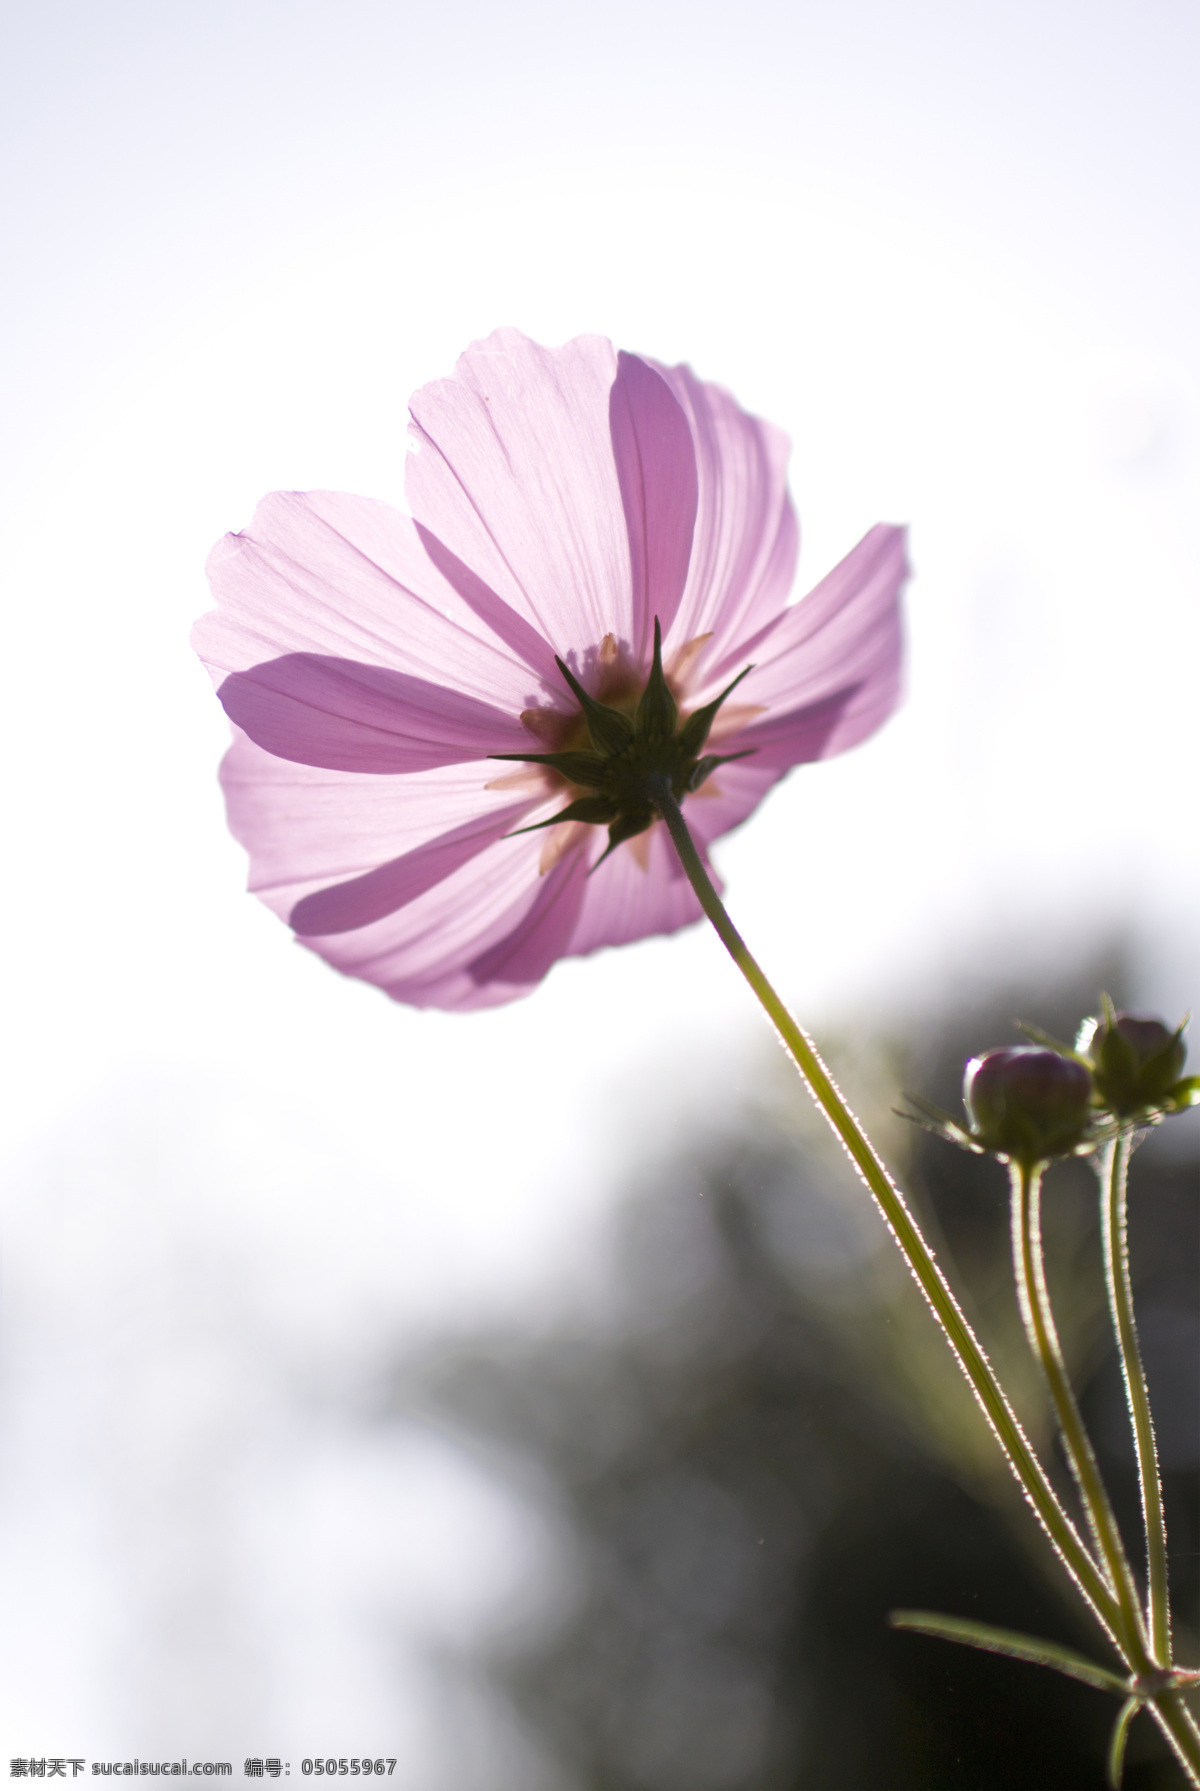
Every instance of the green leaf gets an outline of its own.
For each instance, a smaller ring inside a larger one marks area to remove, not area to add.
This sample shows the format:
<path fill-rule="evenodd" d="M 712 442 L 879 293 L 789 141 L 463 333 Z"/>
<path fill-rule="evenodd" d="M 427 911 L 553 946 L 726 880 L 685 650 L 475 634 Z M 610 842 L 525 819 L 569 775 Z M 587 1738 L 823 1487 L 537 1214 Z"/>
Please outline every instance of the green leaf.
<path fill-rule="evenodd" d="M 1107 1758 L 1107 1781 L 1111 1791 L 1120 1791 L 1126 1747 L 1130 1725 L 1134 1717 L 1142 1706 L 1142 1700 L 1131 1695 L 1122 1706 L 1113 1728 Z"/>
<path fill-rule="evenodd" d="M 1128 1680 L 1094 1663 L 1072 1650 L 1047 1641 L 972 1621 L 922 1611 L 900 1610 L 888 1614 L 891 1627 L 924 1634 L 1048 1667 L 1081 1682 L 1123 1697 L 1128 1695 Z"/>

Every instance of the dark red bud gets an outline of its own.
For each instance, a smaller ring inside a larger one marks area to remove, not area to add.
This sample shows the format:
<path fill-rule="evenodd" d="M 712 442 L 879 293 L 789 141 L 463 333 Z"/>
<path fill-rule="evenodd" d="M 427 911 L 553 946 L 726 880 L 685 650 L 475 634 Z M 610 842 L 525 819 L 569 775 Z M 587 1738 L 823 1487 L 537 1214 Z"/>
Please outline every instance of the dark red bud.
<path fill-rule="evenodd" d="M 985 1150 L 1028 1163 L 1071 1153 L 1087 1140 L 1093 1087 L 1092 1076 L 1084 1064 L 1039 1045 L 998 1048 L 968 1062 L 964 1082 L 964 1101 L 972 1123 L 972 1135 Z"/>

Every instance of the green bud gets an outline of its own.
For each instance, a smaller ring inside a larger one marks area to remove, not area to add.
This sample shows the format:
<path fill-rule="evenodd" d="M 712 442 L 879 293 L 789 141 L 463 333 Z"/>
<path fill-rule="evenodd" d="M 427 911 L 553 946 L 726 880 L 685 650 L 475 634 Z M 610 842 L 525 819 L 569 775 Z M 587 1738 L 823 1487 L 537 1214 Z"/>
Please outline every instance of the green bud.
<path fill-rule="evenodd" d="M 1120 1118 L 1157 1111 L 1174 1105 L 1186 1058 L 1182 1026 L 1172 1032 L 1162 1021 L 1112 1011 L 1108 1006 L 1104 1016 L 1096 1025 L 1088 1046 L 1096 1087 L 1104 1107 Z"/>

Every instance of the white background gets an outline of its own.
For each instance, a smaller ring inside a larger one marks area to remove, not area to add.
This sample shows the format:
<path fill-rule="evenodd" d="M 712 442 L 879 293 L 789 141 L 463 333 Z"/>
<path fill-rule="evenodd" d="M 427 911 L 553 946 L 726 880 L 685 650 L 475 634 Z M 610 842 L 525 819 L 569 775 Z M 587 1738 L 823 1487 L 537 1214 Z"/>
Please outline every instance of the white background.
<path fill-rule="evenodd" d="M 718 855 L 735 915 L 806 1020 L 865 1028 L 1028 962 L 1052 967 L 1118 932 L 1132 940 L 1144 998 L 1173 1014 L 1200 1001 L 1194 777 L 1200 455 L 1197 11 L 1182 2 L 668 4 L 43 3 L 5 9 L 3 254 L 5 939 L 3 1356 L 0 1365 L 0 1749 L 93 1757 L 389 1752 L 405 1791 L 534 1790 L 539 1774 L 480 1694 L 431 1673 L 423 1646 L 546 1619 L 556 1580 L 554 1534 L 443 1440 L 377 1420 L 388 1351 L 491 1312 L 547 1310 L 586 1282 L 590 1249 L 624 1165 L 738 1093 L 758 1063 L 759 1022 L 714 941 L 700 932 L 558 967 L 531 1001 L 470 1019 L 408 1012 L 323 968 L 242 891 L 244 860 L 225 833 L 214 773 L 226 724 L 187 643 L 208 547 L 270 488 L 323 486 L 399 498 L 408 394 L 500 322 L 552 343 L 588 329 L 716 380 L 792 433 L 806 589 L 877 519 L 913 524 L 909 705 L 879 738 L 843 761 L 798 773 Z"/>

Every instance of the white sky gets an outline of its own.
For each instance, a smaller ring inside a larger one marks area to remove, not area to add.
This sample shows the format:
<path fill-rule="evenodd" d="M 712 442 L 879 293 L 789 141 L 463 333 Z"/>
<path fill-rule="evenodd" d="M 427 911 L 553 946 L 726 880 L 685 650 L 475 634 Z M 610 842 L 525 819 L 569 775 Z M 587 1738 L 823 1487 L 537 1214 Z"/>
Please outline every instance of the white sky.
<path fill-rule="evenodd" d="M 920 990 L 1064 955 L 1120 926 L 1138 940 L 1146 996 L 1172 1012 L 1200 1005 L 1194 802 L 1200 456 L 1198 12 L 1172 4 L 592 4 L 43 4 L 7 10 L 1 66 L 4 435 L 0 564 L 6 596 L 7 1022 L 3 1044 L 6 1322 L 0 1445 L 10 1455 L 0 1559 L 22 1600 L 53 1582 L 59 1604 L 12 1636 L 0 1680 L 17 1689 L 10 1752 L 120 1745 L 207 1722 L 249 1752 L 300 1744 L 297 1711 L 349 1710 L 358 1732 L 406 1725 L 415 1786 L 432 1791 L 446 1744 L 416 1671 L 385 1673 L 362 1602 L 363 1560 L 336 1565 L 345 1511 L 369 1538 L 386 1534 L 398 1490 L 446 1474 L 466 1500 L 495 1498 L 447 1463 L 403 1470 L 352 1430 L 343 1406 L 388 1337 L 473 1317 L 572 1275 L 620 1165 L 749 1074 L 759 1022 L 715 943 L 701 932 L 559 967 L 530 1002 L 468 1019 L 403 1011 L 303 954 L 243 890 L 244 860 L 226 836 L 214 777 L 225 722 L 186 644 L 208 547 L 270 488 L 321 486 L 399 497 L 408 394 L 500 322 L 554 343 L 586 329 L 718 380 L 792 434 L 805 589 L 876 520 L 912 522 L 911 695 L 904 715 L 858 754 L 796 775 L 718 855 L 735 915 L 804 1018 L 895 1011 Z M 170 1723 L 155 1678 L 164 1613 L 201 1574 L 215 1615 Z M 376 1599 L 392 1623 L 454 1603 L 453 1572 L 418 1597 L 407 1556 Z M 297 1634 L 282 1563 L 320 1558 L 328 1622 Z M 290 1527 L 273 1557 L 254 1525 L 288 1506 Z M 217 1455 L 219 1524 L 194 1490 Z"/>

